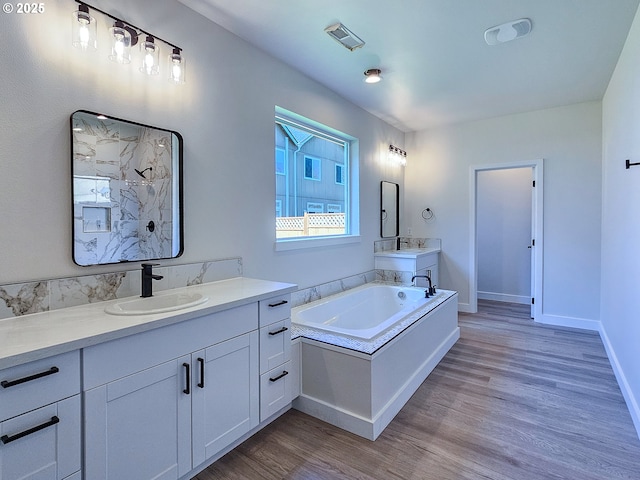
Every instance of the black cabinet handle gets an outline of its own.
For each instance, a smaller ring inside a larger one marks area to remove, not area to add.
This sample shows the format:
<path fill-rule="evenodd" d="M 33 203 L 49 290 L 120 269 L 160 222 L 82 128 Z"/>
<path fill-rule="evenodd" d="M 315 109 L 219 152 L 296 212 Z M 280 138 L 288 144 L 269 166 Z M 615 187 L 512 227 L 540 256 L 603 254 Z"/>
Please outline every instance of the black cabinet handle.
<path fill-rule="evenodd" d="M 268 306 L 272 308 L 284 305 L 288 303 L 288 301 L 284 300 L 281 301 L 277 303 L 272 304 L 268 304 Z"/>
<path fill-rule="evenodd" d="M 24 383 L 40 378 L 53 374 L 58 373 L 60 368 L 53 366 L 49 370 L 15 380 L 9 381 L 3 380 L 0 384 L 3 388 L 7 388 Z"/>
<path fill-rule="evenodd" d="M 278 335 L 278 334 L 286 332 L 289 329 L 286 327 L 282 327 L 281 329 L 271 332 L 267 333 L 271 336 Z"/>
<path fill-rule="evenodd" d="M 182 392 L 188 395 L 190 394 L 190 385 L 191 381 L 190 376 L 190 364 L 186 362 L 182 364 L 184 368 L 185 366 L 186 372 L 186 388 Z"/>
<path fill-rule="evenodd" d="M 275 382 L 289 374 L 289 372 L 287 371 L 283 371 L 282 373 L 274 378 L 269 378 L 270 383 L 271 382 Z"/>
<path fill-rule="evenodd" d="M 204 388 L 205 386 L 205 363 L 204 359 L 199 357 L 197 360 L 200 365 L 200 382 L 198 383 L 198 387 L 200 388 Z"/>
<path fill-rule="evenodd" d="M 8 435 L 3 435 L 0 439 L 4 445 L 36 432 L 57 424 L 61 420 L 56 416 L 52 416 L 50 420 L 40 425 L 35 426 L 24 431 L 10 436 Z"/>

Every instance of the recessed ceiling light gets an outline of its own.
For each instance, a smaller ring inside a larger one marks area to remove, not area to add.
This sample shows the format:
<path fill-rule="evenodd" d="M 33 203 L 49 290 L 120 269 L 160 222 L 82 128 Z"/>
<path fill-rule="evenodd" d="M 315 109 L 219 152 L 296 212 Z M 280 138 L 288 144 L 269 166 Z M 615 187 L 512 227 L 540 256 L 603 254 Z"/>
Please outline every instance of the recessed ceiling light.
<path fill-rule="evenodd" d="M 382 80 L 381 71 L 380 69 L 369 69 L 364 72 L 365 77 L 364 80 L 367 83 L 377 83 L 381 81 Z"/>
<path fill-rule="evenodd" d="M 366 43 L 356 35 L 345 26 L 340 23 L 338 23 L 325 28 L 325 32 L 330 36 L 341 44 L 346 48 L 352 51 L 363 46 Z"/>

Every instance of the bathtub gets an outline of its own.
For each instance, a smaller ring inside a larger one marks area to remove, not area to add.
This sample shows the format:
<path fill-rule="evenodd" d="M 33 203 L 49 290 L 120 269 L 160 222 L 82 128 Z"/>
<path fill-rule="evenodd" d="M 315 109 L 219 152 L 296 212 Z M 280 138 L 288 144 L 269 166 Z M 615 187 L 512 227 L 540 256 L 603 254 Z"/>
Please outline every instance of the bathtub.
<path fill-rule="evenodd" d="M 457 292 L 441 290 L 433 297 L 425 299 L 424 288 L 405 287 L 372 283 L 291 309 L 292 337 L 299 338 L 301 392 L 292 404 L 296 409 L 368 439 L 375 440 L 459 338 Z"/>
<path fill-rule="evenodd" d="M 370 340 L 382 334 L 418 310 L 436 302 L 441 295 L 425 298 L 425 288 L 409 287 L 378 284 L 367 284 L 362 286 L 292 309 L 292 320 L 294 324 L 359 339 Z"/>

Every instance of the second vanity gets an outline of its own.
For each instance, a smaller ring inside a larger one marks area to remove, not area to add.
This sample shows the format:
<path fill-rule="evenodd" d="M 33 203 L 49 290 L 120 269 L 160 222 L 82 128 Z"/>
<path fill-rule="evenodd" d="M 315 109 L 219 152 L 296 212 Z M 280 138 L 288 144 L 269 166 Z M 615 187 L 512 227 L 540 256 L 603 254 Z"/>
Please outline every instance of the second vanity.
<path fill-rule="evenodd" d="M 104 312 L 119 300 L 24 316 L 0 321 L 0 436 L 0 479 L 31 478 L 62 479 L 176 479 L 189 478 L 288 409 L 299 382 L 298 362 L 292 361 L 290 327 L 290 296 L 296 285 L 240 277 L 176 290 L 202 295 L 208 300 L 198 305 L 171 312 L 130 315 L 111 315 Z"/>
<path fill-rule="evenodd" d="M 439 257 L 440 247 L 432 248 L 414 248 L 395 250 L 388 250 L 375 253 L 375 266 L 376 270 L 380 270 L 398 272 L 404 274 L 407 281 L 414 276 L 430 276 L 433 285 L 439 285 Z M 428 282 L 424 277 L 419 277 L 415 279 L 415 286 L 428 287 Z"/>

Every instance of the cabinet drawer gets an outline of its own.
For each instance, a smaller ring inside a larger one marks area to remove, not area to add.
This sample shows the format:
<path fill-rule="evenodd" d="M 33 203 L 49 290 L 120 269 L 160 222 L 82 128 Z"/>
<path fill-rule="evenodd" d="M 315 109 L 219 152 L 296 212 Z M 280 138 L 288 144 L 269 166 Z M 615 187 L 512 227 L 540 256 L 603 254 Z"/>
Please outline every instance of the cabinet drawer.
<path fill-rule="evenodd" d="M 80 372 L 79 351 L 71 352 L 23 364 L 0 371 L 0 421 L 13 417 L 27 411 L 52 403 L 80 392 Z"/>
<path fill-rule="evenodd" d="M 264 327 L 260 328 L 260 374 L 265 373 L 282 364 L 290 360 L 291 356 L 291 320 L 288 318 Z"/>
<path fill-rule="evenodd" d="M 279 296 L 270 298 L 259 302 L 259 325 L 262 327 L 270 324 L 290 317 L 291 305 L 291 295 L 289 294 Z"/>
<path fill-rule="evenodd" d="M 246 333 L 258 329 L 258 313 L 257 302 L 248 304 L 182 322 L 89 347 L 83 350 L 83 367 L 84 389 L 88 390 L 154 366 L 173 358 L 177 358 L 187 352 L 195 351 Z"/>
<path fill-rule="evenodd" d="M 260 376 L 260 421 L 264 421 L 269 417 L 287 405 L 292 401 L 292 384 L 291 363 L 290 361 Z"/>
<path fill-rule="evenodd" d="M 39 478 L 62 480 L 80 470 L 81 450 L 80 394 L 10 419 L 0 423 L 0 479 L 9 480 Z"/>

